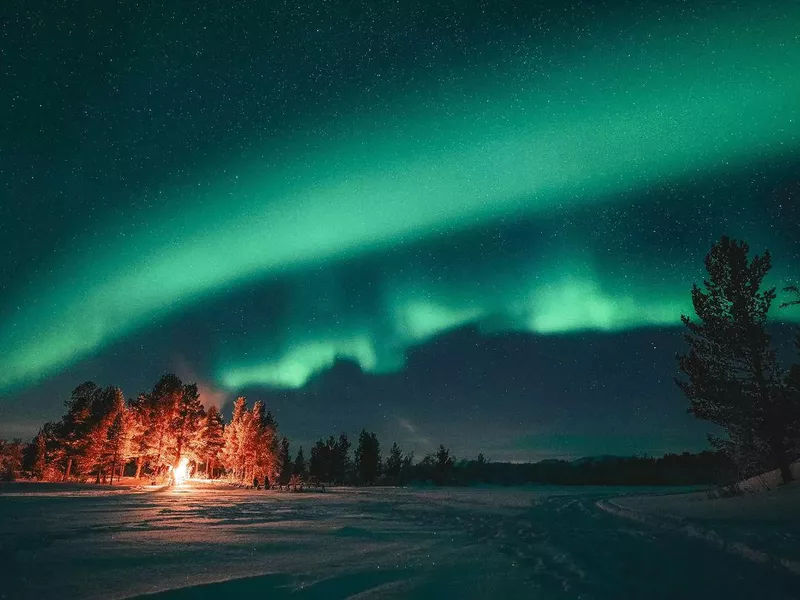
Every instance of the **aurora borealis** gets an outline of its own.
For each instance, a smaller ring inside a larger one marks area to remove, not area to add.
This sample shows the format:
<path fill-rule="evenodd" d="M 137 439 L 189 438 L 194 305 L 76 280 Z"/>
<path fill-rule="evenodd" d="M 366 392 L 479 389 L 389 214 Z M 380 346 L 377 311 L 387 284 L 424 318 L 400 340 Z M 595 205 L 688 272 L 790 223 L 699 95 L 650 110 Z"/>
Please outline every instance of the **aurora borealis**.
<path fill-rule="evenodd" d="M 702 442 L 671 384 L 680 313 L 690 311 L 688 288 L 702 275 L 702 257 L 714 239 L 726 232 L 774 252 L 774 284 L 788 284 L 800 274 L 798 155 L 800 148 L 800 8 L 785 2 L 690 7 L 678 2 L 643 2 L 635 6 L 509 2 L 312 3 L 217 5 L 187 15 L 168 8 L 100 8 L 81 19 L 55 12 L 21 11 L 3 44 L 15 50 L 0 97 L 10 119 L 3 126 L 0 352 L 0 417 L 9 431 L 25 431 L 28 414 L 55 416 L 70 388 L 86 378 L 118 383 L 132 396 L 166 370 L 185 370 L 223 403 L 239 393 L 272 398 L 279 417 L 299 440 L 335 427 L 374 426 L 423 446 L 421 430 L 440 431 L 453 445 L 481 421 L 499 437 L 526 441 L 534 434 L 613 440 L 617 431 L 592 428 L 585 396 L 624 422 L 635 405 L 642 418 L 628 427 L 635 452 Z M 480 349 L 469 369 L 487 374 L 452 398 L 441 379 L 462 372 L 436 351 L 450 335 Z M 358 376 L 343 368 L 369 398 L 321 393 L 314 382 L 337 376 L 336 357 L 359 364 Z M 559 402 L 566 413 L 553 413 L 555 382 L 582 353 L 588 363 L 603 346 L 606 373 L 581 368 Z M 502 378 L 504 360 L 544 373 L 528 382 L 515 367 Z M 653 421 L 665 416 L 669 433 L 653 443 Z M 630 370 L 627 391 L 605 385 Z M 495 455 L 516 457 L 514 442 L 494 448 Z M 779 320 L 800 323 L 800 312 L 781 311 Z M 508 357 L 507 343 L 526 351 Z"/>

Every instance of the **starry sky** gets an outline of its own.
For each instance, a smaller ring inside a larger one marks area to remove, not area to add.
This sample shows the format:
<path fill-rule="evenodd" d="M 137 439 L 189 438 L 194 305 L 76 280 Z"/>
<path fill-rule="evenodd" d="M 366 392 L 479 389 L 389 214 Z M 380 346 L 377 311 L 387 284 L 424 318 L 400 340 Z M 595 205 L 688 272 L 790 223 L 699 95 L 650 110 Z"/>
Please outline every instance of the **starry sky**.
<path fill-rule="evenodd" d="M 420 455 L 445 442 L 458 455 L 514 460 L 703 449 L 708 425 L 692 420 L 674 382 L 682 313 L 691 312 L 689 288 L 703 277 L 702 258 L 722 233 L 746 239 L 759 252 L 769 247 L 775 260 L 770 284 L 784 286 L 800 275 L 800 6 L 790 2 L 586 2 L 485 0 L 308 2 L 84 3 L 80 8 L 37 1 L 4 6 L 0 36 L 0 322 L 0 437 L 30 437 L 43 421 L 57 418 L 71 389 L 88 378 L 135 396 L 168 370 L 199 384 L 206 403 L 228 407 L 237 394 L 266 401 L 295 445 L 336 431 L 368 428 Z M 775 311 L 775 331 L 782 340 L 800 320 L 800 310 Z"/>

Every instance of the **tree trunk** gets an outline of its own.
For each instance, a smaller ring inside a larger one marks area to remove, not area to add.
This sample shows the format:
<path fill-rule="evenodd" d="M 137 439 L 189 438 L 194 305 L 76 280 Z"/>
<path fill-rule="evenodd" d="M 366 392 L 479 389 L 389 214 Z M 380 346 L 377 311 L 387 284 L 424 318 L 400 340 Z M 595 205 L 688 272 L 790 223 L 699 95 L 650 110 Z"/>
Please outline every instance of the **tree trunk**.
<path fill-rule="evenodd" d="M 142 462 L 142 457 L 140 456 L 138 457 L 137 458 L 137 462 L 135 478 L 138 479 L 140 478 L 142 467 L 143 466 Z"/>
<path fill-rule="evenodd" d="M 67 465 L 65 473 L 62 481 L 68 481 L 69 477 L 70 477 L 73 460 L 72 456 L 67 461 Z"/>
<path fill-rule="evenodd" d="M 117 464 L 117 458 L 118 460 L 117 451 L 115 450 L 112 461 L 111 468 L 110 485 L 114 486 L 113 485 L 114 477 Z"/>
<path fill-rule="evenodd" d="M 786 454 L 785 450 L 780 449 L 777 453 L 777 460 L 783 484 L 787 484 L 793 481 L 794 479 L 790 466 L 790 462 Z"/>

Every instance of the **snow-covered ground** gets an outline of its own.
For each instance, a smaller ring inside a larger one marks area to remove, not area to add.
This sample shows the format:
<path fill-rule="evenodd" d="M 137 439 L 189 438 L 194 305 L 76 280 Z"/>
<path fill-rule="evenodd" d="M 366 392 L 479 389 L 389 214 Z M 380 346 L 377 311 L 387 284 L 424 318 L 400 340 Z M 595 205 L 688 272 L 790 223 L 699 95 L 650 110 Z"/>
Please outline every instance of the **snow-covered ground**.
<path fill-rule="evenodd" d="M 713 536 L 708 535 L 709 506 L 718 517 L 723 511 L 703 493 L 678 496 L 648 496 L 640 489 L 535 487 L 506 489 L 336 489 L 323 494 L 295 494 L 237 489 L 193 482 L 183 487 L 160 490 L 131 486 L 100 494 L 93 487 L 23 484 L 0 487 L 0 598 L 127 598 L 149 593 L 165 599 L 246 597 L 283 598 L 557 598 L 617 599 L 624 598 L 800 598 L 800 577 L 780 561 L 800 539 L 800 522 L 792 511 L 771 519 L 752 519 L 746 509 L 716 522 Z M 750 552 L 736 551 L 742 533 L 747 531 Z M 671 514 L 693 501 L 695 513 Z"/>

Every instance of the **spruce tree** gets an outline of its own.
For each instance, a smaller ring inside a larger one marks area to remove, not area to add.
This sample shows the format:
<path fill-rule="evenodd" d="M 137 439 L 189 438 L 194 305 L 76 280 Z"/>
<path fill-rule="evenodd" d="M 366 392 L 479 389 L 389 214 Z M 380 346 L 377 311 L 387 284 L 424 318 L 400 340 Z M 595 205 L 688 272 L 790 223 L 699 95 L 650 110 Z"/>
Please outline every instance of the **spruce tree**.
<path fill-rule="evenodd" d="M 360 482 L 367 484 L 373 484 L 380 473 L 381 464 L 380 445 L 375 433 L 371 433 L 362 429 L 355 455 L 355 466 Z"/>
<path fill-rule="evenodd" d="M 386 461 L 386 467 L 385 471 L 387 476 L 395 483 L 398 481 L 402 466 L 403 458 L 403 454 L 397 443 L 395 441 L 390 450 L 389 455 Z"/>
<path fill-rule="evenodd" d="M 293 467 L 290 452 L 290 445 L 289 440 L 284 436 L 281 441 L 280 456 L 280 472 L 279 481 L 280 485 L 288 485 L 292 475 Z"/>
<path fill-rule="evenodd" d="M 224 426 L 222 416 L 219 410 L 214 406 L 210 406 L 207 412 L 202 429 L 201 442 L 201 460 L 205 461 L 206 467 L 205 466 L 206 477 L 214 477 L 214 470 L 220 460 L 220 456 L 225 443 L 224 434 Z"/>
<path fill-rule="evenodd" d="M 305 480 L 307 477 L 307 467 L 305 459 L 304 452 L 302 446 L 300 446 L 297 453 L 294 463 L 293 468 L 293 474 L 298 476 L 301 480 Z"/>
<path fill-rule="evenodd" d="M 693 285 L 692 300 L 698 321 L 682 315 L 682 320 L 689 332 L 684 335 L 690 353 L 678 357 L 680 369 L 689 379 L 676 381 L 690 402 L 689 411 L 697 417 L 714 423 L 726 431 L 727 439 L 709 436 L 714 445 L 727 451 L 746 472 L 765 467 L 779 468 L 784 482 L 791 480 L 786 404 L 776 358 L 766 326 L 769 310 L 776 295 L 774 287 L 762 290 L 763 281 L 771 266 L 770 253 L 748 259 L 749 248 L 746 243 L 723 237 L 711 250 L 704 261 L 708 276 L 702 287 Z"/>

